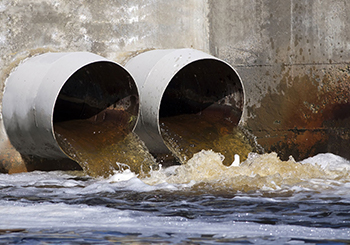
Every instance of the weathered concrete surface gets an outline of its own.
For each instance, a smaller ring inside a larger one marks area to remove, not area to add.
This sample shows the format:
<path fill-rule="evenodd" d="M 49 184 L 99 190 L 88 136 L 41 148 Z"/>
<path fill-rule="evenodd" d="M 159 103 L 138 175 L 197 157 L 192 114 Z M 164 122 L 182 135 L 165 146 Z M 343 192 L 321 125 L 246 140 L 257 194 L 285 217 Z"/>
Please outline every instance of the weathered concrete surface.
<path fill-rule="evenodd" d="M 243 1 L 234 1 L 226 0 L 218 2 L 211 0 L 210 5 L 210 49 L 213 54 L 227 61 L 236 68 L 242 78 L 246 89 L 247 109 L 244 117 L 245 125 L 258 139 L 259 143 L 268 151 L 276 151 L 284 159 L 291 155 L 298 160 L 321 152 L 332 152 L 350 158 L 349 129 L 350 104 L 349 100 L 350 88 L 350 55 L 348 51 L 350 46 L 350 34 L 347 30 L 347 26 L 350 22 L 349 12 L 350 5 L 344 0 L 319 1 L 315 0 L 307 1 L 288 0 L 270 1 L 257 0 Z"/>
<path fill-rule="evenodd" d="M 48 0 L 39 1 L 35 0 L 0 0 L 0 88 L 3 92 L 5 81 L 12 69 L 25 59 L 34 55 L 47 52 L 64 52 L 85 51 L 92 52 L 122 64 L 133 55 L 148 49 L 185 48 L 190 47 L 204 51 L 209 52 L 208 26 L 207 17 L 208 10 L 206 2 L 199 0 L 180 0 L 176 1 L 158 0 L 122 0 L 112 1 L 108 0 L 90 1 Z M 31 160 L 25 162 L 16 150 L 11 146 L 0 121 L 0 140 L 1 144 L 0 167 L 0 172 L 17 172 L 36 169 Z M 47 163 L 44 169 L 54 168 L 54 164 Z M 65 169 L 65 164 L 57 166 Z M 0 102 L 2 99 L 2 92 L 0 92 Z M 37 165 L 40 169 L 44 167 Z"/>
<path fill-rule="evenodd" d="M 208 52 L 208 40 L 207 5 L 203 4 L 201 0 L 182 0 L 174 2 L 163 0 L 151 0 L 147 1 L 127 0 L 111 1 L 107 0 L 93 1 L 46 0 L 42 1 L 30 0 L 1 0 L 0 5 L 0 64 L 1 84 L 3 84 L 10 70 L 16 66 L 22 60 L 33 55 L 50 51 L 61 52 L 88 51 L 121 63 L 132 54 L 146 49 L 191 47 Z"/>

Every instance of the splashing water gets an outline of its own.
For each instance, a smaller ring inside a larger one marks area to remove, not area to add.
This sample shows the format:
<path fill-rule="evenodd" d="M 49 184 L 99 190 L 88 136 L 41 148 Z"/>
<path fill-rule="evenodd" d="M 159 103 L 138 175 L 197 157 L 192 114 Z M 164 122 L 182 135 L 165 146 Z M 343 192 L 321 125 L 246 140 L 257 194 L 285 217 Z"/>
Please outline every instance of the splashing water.
<path fill-rule="evenodd" d="M 247 157 L 249 153 L 253 151 L 253 147 L 238 126 L 234 126 L 229 120 L 219 120 L 214 116 L 204 114 L 200 115 L 188 115 L 183 115 L 165 118 L 161 118 L 161 130 L 164 141 L 167 146 L 176 157 L 180 163 L 184 164 L 196 153 L 202 150 L 212 150 L 220 153 L 225 156 L 223 163 L 227 166 L 231 165 L 235 158 L 235 154 L 239 155 L 241 160 L 244 161 Z"/>
<path fill-rule="evenodd" d="M 299 163 L 293 160 L 281 161 L 276 153 L 264 154 L 249 154 L 248 159 L 237 166 L 224 166 L 223 155 L 210 150 L 197 153 L 186 164 L 150 171 L 150 176 L 140 176 L 130 170 L 126 165 L 121 164 L 110 178 L 94 178 L 79 172 L 35 172 L 15 174 L 0 174 L 0 220 L 0 242 L 8 244 L 20 242 L 24 244 L 43 243 L 82 243 L 86 244 L 133 243 L 212 244 L 229 243 L 256 244 L 348 244 L 350 240 L 349 204 L 350 200 L 349 184 L 350 162 L 331 154 L 319 155 Z"/>
<path fill-rule="evenodd" d="M 242 162 L 240 166 L 226 166 L 223 164 L 224 156 L 211 150 L 207 151 L 203 150 L 192 157 L 186 164 L 179 166 L 175 166 L 165 170 L 161 169 L 156 171 L 151 171 L 150 177 L 146 177 L 141 180 L 150 185 L 157 185 L 162 183 L 179 184 L 190 184 L 202 189 L 205 188 L 221 190 L 230 190 L 247 192 L 260 190 L 264 191 L 289 190 L 294 190 L 299 188 L 306 189 L 318 190 L 331 188 L 331 186 L 344 185 L 350 180 L 350 164 L 342 167 L 341 169 L 332 167 L 333 165 L 323 167 L 311 160 L 306 160 L 301 163 L 295 161 L 292 157 L 287 161 L 282 161 L 278 158 L 276 153 L 262 154 L 250 153 L 246 161 Z"/>

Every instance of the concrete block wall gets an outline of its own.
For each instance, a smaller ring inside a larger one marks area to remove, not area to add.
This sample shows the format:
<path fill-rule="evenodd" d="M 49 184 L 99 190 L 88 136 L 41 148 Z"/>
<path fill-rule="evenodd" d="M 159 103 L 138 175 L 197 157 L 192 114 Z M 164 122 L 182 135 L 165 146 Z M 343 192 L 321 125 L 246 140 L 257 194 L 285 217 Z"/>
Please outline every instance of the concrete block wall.
<path fill-rule="evenodd" d="M 163 0 L 121 0 L 79 1 L 57 0 L 1 0 L 0 5 L 0 86 L 2 90 L 8 74 L 24 59 L 34 55 L 46 52 L 60 52 L 87 51 L 95 53 L 122 64 L 131 56 L 149 49 L 180 48 L 195 48 L 212 54 L 230 63 L 239 72 L 244 84 L 247 101 L 243 124 L 252 134 L 256 135 L 259 143 L 268 151 L 276 151 L 284 160 L 290 155 L 297 159 L 328 151 L 350 158 L 348 121 L 350 114 L 349 97 L 350 55 L 348 51 L 350 46 L 350 33 L 346 30 L 349 23 L 350 4 L 345 0 L 272 0 L 179 0 L 175 1 Z M 1 140 L 2 156 L 0 171 L 5 172 L 25 171 L 21 163 L 19 154 L 12 149 L 2 128 Z"/>

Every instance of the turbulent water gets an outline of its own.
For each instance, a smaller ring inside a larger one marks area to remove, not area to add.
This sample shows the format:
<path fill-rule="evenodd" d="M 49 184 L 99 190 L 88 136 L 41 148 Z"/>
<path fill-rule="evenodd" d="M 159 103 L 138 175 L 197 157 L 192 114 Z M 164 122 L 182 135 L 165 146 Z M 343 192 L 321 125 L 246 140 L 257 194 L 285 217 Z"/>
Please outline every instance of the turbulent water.
<path fill-rule="evenodd" d="M 208 150 L 213 150 L 222 153 L 225 157 L 223 160 L 224 165 L 230 165 L 234 160 L 234 155 L 238 154 L 241 160 L 245 160 L 249 152 L 253 150 L 252 145 L 249 140 L 240 127 L 236 127 L 230 120 L 220 120 L 224 117 L 221 116 L 210 114 L 206 116 L 206 114 L 200 116 L 191 114 L 186 114 L 165 118 L 161 118 L 160 125 L 162 136 L 166 145 L 182 164 L 186 163 L 196 153 L 203 149 Z"/>
<path fill-rule="evenodd" d="M 151 168 L 157 167 L 154 159 L 144 144 L 139 138 L 129 127 L 128 123 L 122 122 L 132 118 L 129 114 L 113 111 L 118 117 L 124 120 L 112 120 L 103 114 L 103 120 L 73 120 L 55 123 L 55 137 L 62 150 L 72 159 L 78 163 L 89 176 L 97 177 L 102 176 L 106 177 L 113 173 L 113 170 L 124 169 L 123 165 L 127 165 L 131 170 L 138 173 L 145 172 L 149 172 Z"/>
<path fill-rule="evenodd" d="M 129 170 L 117 171 L 107 178 L 94 178 L 79 172 L 34 172 L 9 175 L 0 174 L 0 243 L 38 244 L 92 244 L 133 243 L 139 244 L 158 243 L 216 244 L 221 243 L 250 244 L 350 244 L 350 162 L 332 154 L 321 154 L 298 163 L 291 159 L 287 161 L 280 161 L 275 154 L 252 154 L 239 166 L 224 166 L 222 155 L 209 150 L 197 153 L 184 165 L 152 170 L 149 175 L 141 177 Z"/>

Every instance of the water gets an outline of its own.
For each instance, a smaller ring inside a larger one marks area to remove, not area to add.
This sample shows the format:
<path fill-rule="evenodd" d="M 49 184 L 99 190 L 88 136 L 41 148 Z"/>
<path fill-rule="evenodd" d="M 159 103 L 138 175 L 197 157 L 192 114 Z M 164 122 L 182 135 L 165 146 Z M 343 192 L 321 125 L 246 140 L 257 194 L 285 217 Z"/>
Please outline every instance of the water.
<path fill-rule="evenodd" d="M 152 167 L 157 167 L 154 159 L 144 144 L 132 130 L 134 117 L 124 110 L 105 110 L 91 118 L 83 120 L 71 120 L 54 123 L 56 139 L 62 150 L 72 159 L 76 161 L 89 176 L 98 177 L 102 176 L 106 177 L 113 173 L 114 170 L 124 169 L 126 164 L 132 171 L 139 173 L 144 172 L 149 172 Z"/>
<path fill-rule="evenodd" d="M 350 162 L 332 154 L 321 154 L 297 164 L 292 158 L 288 161 L 280 161 L 274 153 L 261 155 L 252 154 L 239 166 L 226 167 L 223 163 L 223 156 L 210 150 L 198 153 L 184 165 L 154 170 L 147 176 L 140 176 L 130 170 L 118 171 L 106 178 L 95 178 L 80 172 L 37 172 L 13 174 L 0 174 L 0 243 L 39 244 L 100 244 L 125 243 L 148 244 L 152 243 L 207 244 L 233 243 L 240 244 L 350 244 Z"/>
<path fill-rule="evenodd" d="M 213 112 L 209 113 L 202 113 L 201 115 L 191 114 L 185 114 L 169 117 L 160 118 L 161 133 L 165 143 L 181 164 L 186 163 L 196 153 L 202 150 L 213 150 L 224 155 L 223 163 L 228 166 L 231 165 L 234 160 L 234 155 L 237 153 L 242 161 L 246 160 L 248 153 L 253 151 L 253 148 L 249 141 L 240 128 L 235 126 L 233 122 L 229 120 L 223 120 L 224 116 L 216 111 L 216 115 L 213 115 Z"/>

